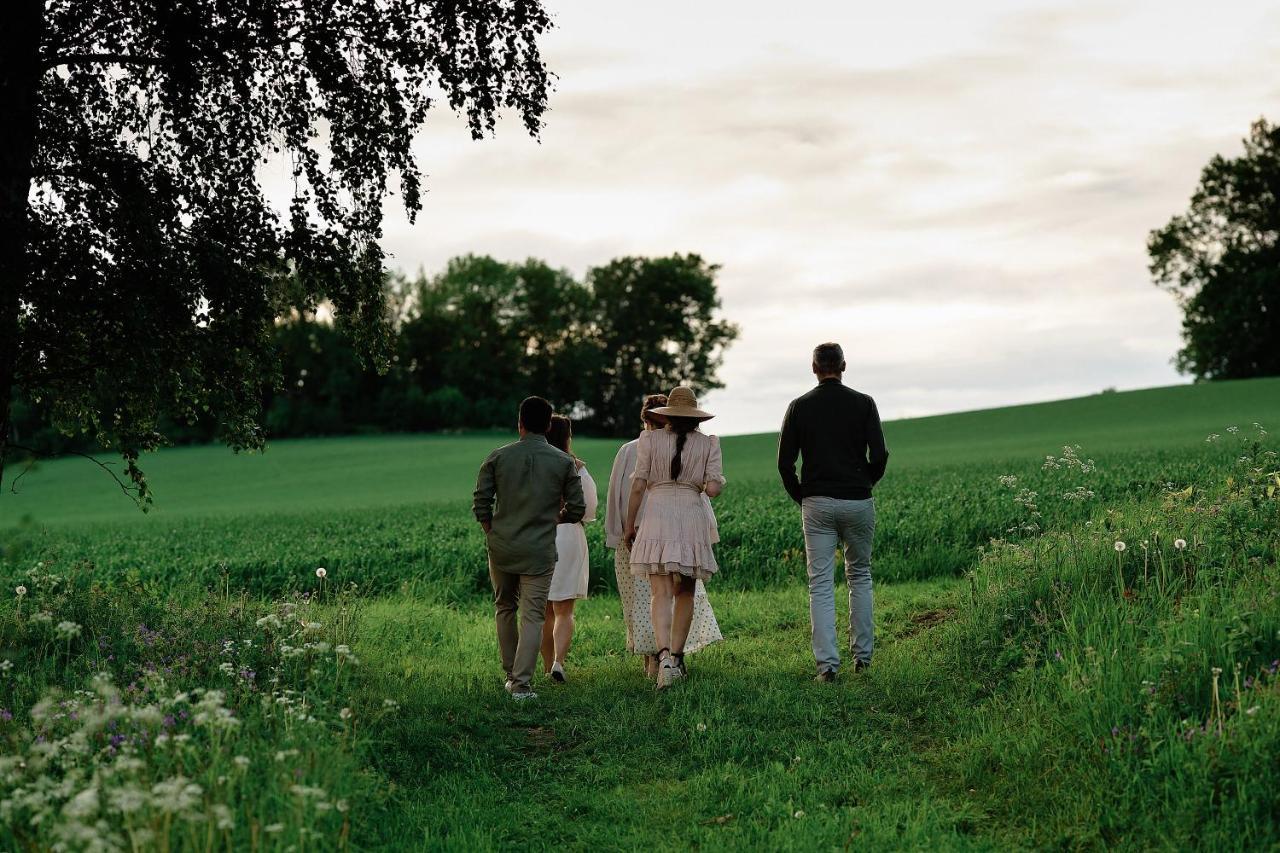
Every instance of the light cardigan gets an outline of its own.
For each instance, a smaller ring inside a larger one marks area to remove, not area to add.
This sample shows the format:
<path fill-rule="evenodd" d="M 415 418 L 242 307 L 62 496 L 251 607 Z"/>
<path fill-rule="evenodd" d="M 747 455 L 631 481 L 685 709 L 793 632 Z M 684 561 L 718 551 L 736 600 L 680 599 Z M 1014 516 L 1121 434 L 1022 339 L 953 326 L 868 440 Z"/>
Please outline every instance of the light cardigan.
<path fill-rule="evenodd" d="M 624 444 L 617 452 L 611 471 L 606 497 L 605 522 L 606 546 L 611 549 L 616 549 L 621 542 L 624 531 L 638 444 L 638 439 Z"/>

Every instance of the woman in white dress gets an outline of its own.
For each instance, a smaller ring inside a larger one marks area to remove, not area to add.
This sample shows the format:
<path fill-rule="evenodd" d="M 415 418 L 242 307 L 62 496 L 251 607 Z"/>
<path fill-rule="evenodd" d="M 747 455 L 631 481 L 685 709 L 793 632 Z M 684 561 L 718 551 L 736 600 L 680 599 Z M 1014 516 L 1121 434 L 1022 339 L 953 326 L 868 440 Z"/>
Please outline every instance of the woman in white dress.
<path fill-rule="evenodd" d="M 587 509 L 581 523 L 558 524 L 556 539 L 557 559 L 550 587 L 543 631 L 542 650 L 545 672 L 561 684 L 566 680 L 564 662 L 570 648 L 574 627 L 574 606 L 576 600 L 588 598 L 589 574 L 589 551 L 583 523 L 595 520 L 598 503 L 597 487 L 582 461 L 573 456 L 582 487 Z M 572 456 L 572 426 L 569 418 L 555 414 L 546 436 L 552 446 Z"/>
<path fill-rule="evenodd" d="M 658 650 L 658 687 L 664 688 L 684 677 L 685 646 L 692 623 L 696 580 L 706 580 L 719 571 L 712 546 L 720 540 L 714 515 L 706 510 L 705 497 L 718 497 L 725 483 L 719 439 L 700 432 L 698 424 L 714 416 L 698 408 L 692 389 L 683 386 L 672 389 L 667 406 L 653 410 L 669 420 L 664 430 L 644 432 L 639 439 L 624 538 L 631 550 L 632 576 L 647 577 L 651 588 L 651 616 Z M 642 502 L 645 510 L 642 519 L 639 512 Z"/>
<path fill-rule="evenodd" d="M 647 577 L 635 577 L 631 571 L 630 550 L 623 538 L 633 473 L 636 461 L 637 439 L 623 445 L 615 456 L 608 487 L 605 520 L 606 546 L 615 550 L 615 573 L 626 633 L 627 652 L 643 656 L 646 675 L 655 679 L 658 673 L 657 656 L 658 649 L 651 619 L 651 590 Z M 695 585 L 693 616 L 683 654 L 692 654 L 723 638 L 702 582 L 698 580 Z M 662 429 L 666 424 L 666 417 L 652 413 L 654 409 L 665 406 L 669 400 L 665 394 L 651 394 L 644 398 L 640 415 L 643 431 Z M 707 511 L 711 512 L 710 501 L 704 498 Z"/>

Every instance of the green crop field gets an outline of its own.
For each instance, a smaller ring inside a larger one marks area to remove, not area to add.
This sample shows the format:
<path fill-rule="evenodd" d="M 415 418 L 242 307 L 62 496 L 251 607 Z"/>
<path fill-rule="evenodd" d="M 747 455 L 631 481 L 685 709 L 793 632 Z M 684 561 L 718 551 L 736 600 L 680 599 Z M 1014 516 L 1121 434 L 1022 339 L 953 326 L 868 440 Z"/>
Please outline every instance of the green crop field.
<path fill-rule="evenodd" d="M 774 849 L 1078 847 L 1252 849 L 1280 846 L 1280 566 L 1280 464 L 1264 427 L 1280 424 L 1280 380 L 1253 380 L 1131 392 L 886 424 L 892 459 L 876 500 L 877 656 L 873 668 L 828 686 L 812 682 L 799 514 L 777 486 L 773 435 L 724 438 L 728 490 L 719 500 L 722 571 L 709 590 L 727 640 L 691 658 L 691 679 L 657 694 L 627 655 L 600 523 L 590 525 L 593 597 L 580 608 L 568 686 L 539 681 L 537 703 L 514 706 L 500 687 L 481 537 L 467 510 L 477 464 L 506 435 L 375 436 L 278 442 L 260 456 L 204 447 L 169 449 L 144 460 L 157 503 L 143 516 L 92 463 L 74 458 L 40 462 L 0 499 L 0 572 L 9 591 L 0 613 L 0 845 L 10 849 L 309 849 L 655 848 Z M 575 446 L 603 486 L 618 441 L 582 440 Z"/>

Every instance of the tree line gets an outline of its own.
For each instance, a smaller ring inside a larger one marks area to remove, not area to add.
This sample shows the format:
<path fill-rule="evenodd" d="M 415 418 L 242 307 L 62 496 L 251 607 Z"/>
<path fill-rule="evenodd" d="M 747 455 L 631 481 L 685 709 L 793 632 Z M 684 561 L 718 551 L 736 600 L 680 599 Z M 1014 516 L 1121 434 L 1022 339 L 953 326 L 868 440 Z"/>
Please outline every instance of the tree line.
<path fill-rule="evenodd" d="M 292 312 L 279 318 L 269 334 L 279 369 L 260 391 L 265 435 L 275 438 L 385 431 L 429 431 L 512 427 L 519 399 L 540 393 L 579 423 L 581 431 L 623 436 L 636 430 L 636 409 L 643 394 L 687 382 L 700 392 L 723 386 L 717 375 L 725 349 L 739 333 L 735 325 L 718 318 L 717 266 L 694 254 L 663 257 L 623 257 L 589 270 L 582 280 L 537 258 L 513 264 L 477 254 L 454 258 L 435 276 L 390 274 L 385 281 L 387 357 L 376 367 L 347 332 L 322 312 Z M 12 406 L 16 443 L 46 454 L 98 450 L 90 432 L 57 421 L 56 409 L 46 401 L 19 392 Z M 216 413 L 196 409 L 185 417 L 169 414 L 157 428 L 172 443 L 211 441 L 219 432 Z"/>

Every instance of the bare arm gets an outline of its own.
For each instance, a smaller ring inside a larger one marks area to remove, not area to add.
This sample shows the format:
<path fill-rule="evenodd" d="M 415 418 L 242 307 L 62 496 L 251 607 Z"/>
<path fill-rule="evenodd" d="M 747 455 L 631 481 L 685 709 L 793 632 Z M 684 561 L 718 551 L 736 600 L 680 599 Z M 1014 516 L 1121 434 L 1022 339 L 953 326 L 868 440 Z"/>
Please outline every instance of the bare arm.
<path fill-rule="evenodd" d="M 627 511 L 626 522 L 624 532 L 624 540 L 629 548 L 633 543 L 636 537 L 636 522 L 644 494 L 648 487 L 648 480 L 639 478 L 633 478 Z"/>

